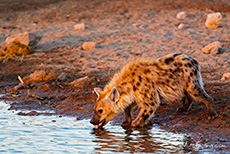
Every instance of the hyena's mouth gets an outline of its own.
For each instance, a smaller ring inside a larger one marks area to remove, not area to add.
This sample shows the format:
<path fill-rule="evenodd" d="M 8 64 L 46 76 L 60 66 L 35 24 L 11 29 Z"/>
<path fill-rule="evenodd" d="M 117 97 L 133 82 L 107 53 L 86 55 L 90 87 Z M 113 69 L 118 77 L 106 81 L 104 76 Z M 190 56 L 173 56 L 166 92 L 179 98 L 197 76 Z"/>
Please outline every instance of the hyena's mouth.
<path fill-rule="evenodd" d="M 104 123 L 105 123 L 105 119 L 103 120 L 98 124 L 93 126 L 95 127 L 93 128 L 97 129 L 103 127 Z"/>

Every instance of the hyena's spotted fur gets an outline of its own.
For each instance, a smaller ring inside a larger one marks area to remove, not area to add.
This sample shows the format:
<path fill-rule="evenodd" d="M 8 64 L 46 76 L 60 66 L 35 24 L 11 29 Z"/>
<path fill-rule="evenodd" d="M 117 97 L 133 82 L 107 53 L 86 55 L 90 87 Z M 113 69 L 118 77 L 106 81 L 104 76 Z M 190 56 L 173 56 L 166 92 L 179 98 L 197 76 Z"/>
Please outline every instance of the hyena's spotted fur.
<path fill-rule="evenodd" d="M 217 114 L 213 107 L 213 100 L 204 90 L 201 76 L 200 67 L 196 60 L 184 54 L 179 53 L 175 54 L 171 54 L 157 59 L 150 58 L 146 59 L 140 59 L 129 63 L 120 70 L 105 87 L 103 91 L 98 88 L 95 88 L 98 98 L 94 110 L 95 114 L 90 122 L 97 127 L 105 125 L 112 117 L 121 111 L 125 111 L 126 115 L 126 120 L 123 124 L 123 126 L 131 125 L 133 127 L 141 127 L 148 123 L 148 121 L 154 114 L 160 103 L 160 98 L 164 98 L 168 102 L 173 102 L 177 100 L 183 100 L 184 105 L 178 109 L 179 112 L 188 111 L 189 108 L 193 100 L 197 101 L 201 101 L 205 103 L 208 110 L 210 118 L 215 118 Z M 131 108 L 137 105 L 140 109 L 140 112 L 133 122 L 131 118 Z"/>

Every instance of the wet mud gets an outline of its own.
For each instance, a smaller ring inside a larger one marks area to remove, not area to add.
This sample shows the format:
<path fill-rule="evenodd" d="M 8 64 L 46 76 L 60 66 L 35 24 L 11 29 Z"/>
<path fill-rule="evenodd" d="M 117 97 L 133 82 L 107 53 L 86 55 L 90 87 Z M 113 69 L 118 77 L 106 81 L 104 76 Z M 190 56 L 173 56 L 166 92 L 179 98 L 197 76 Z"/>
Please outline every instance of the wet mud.
<path fill-rule="evenodd" d="M 39 116 L 38 110 L 53 110 L 53 114 L 75 116 L 76 120 L 85 119 L 90 119 L 93 114 L 93 107 L 97 96 L 93 92 L 94 86 L 103 88 L 117 70 L 129 61 L 139 57 L 159 57 L 169 53 L 180 52 L 187 54 L 195 58 L 201 65 L 202 75 L 206 91 L 215 101 L 215 108 L 219 116 L 214 120 L 208 120 L 206 106 L 201 102 L 194 102 L 189 112 L 177 113 L 176 111 L 182 104 L 181 102 L 169 103 L 163 101 L 157 111 L 150 127 L 159 126 L 163 129 L 176 133 L 190 134 L 195 142 L 202 144 L 206 148 L 212 148 L 216 151 L 221 152 L 229 151 L 230 107 L 230 80 L 220 81 L 222 75 L 230 71 L 230 52 L 226 50 L 218 54 L 203 54 L 201 48 L 214 41 L 220 41 L 224 49 L 230 48 L 230 4 L 227 0 L 217 1 L 196 0 L 191 2 L 177 1 L 107 1 L 100 0 L 92 1 L 73 1 L 69 0 L 63 1 L 28 1 L 21 5 L 12 0 L 10 4 L 6 1 L 2 1 L 0 15 L 1 19 L 0 32 L 1 49 L 4 49 L 4 42 L 7 36 L 27 31 L 32 32 L 41 31 L 44 36 L 30 56 L 21 60 L 10 59 L 0 64 L 0 99 L 11 103 L 10 110 L 23 110 L 18 114 L 22 116 Z M 204 25 L 206 14 L 214 11 L 220 11 L 223 16 L 222 24 L 216 29 L 206 29 Z M 83 50 L 81 45 L 89 41 L 97 42 L 96 49 Z M 120 125 L 124 119 L 123 112 L 112 119 L 112 124 Z M 183 20 L 176 19 L 176 13 L 184 11 L 189 15 Z M 85 23 L 86 29 L 77 31 L 73 28 L 76 23 Z M 36 76 L 37 80 L 29 76 L 37 71 L 43 71 L 44 73 Z M 64 72 L 67 76 L 64 81 L 59 81 L 58 76 Z M 178 23 L 184 23 L 186 28 L 181 30 L 177 29 Z M 26 85 L 20 85 L 18 75 L 22 78 Z M 79 82 L 74 81 L 87 76 L 87 79 Z M 133 117 L 137 112 L 138 108 L 133 111 Z M 22 111 L 32 110 L 28 113 Z"/>

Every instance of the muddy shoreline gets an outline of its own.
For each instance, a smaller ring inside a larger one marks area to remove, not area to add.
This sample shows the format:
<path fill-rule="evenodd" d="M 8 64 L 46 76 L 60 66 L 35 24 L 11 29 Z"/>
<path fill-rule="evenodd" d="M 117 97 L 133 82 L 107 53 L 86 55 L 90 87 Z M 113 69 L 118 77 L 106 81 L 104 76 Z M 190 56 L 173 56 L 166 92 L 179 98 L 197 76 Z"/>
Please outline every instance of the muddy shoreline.
<path fill-rule="evenodd" d="M 223 48 L 230 48 L 230 3 L 226 0 L 212 2 L 207 0 L 188 2 L 178 1 L 119 1 L 109 2 L 101 0 L 91 1 L 74 1 L 70 0 L 62 1 L 57 0 L 41 1 L 28 1 L 21 5 L 16 1 L 12 0 L 10 4 L 6 1 L 2 1 L 0 7 L 1 22 L 0 27 L 0 41 L 1 49 L 5 49 L 4 42 L 8 36 L 26 31 L 31 32 L 41 31 L 43 37 L 31 55 L 21 61 L 10 59 L 0 64 L 0 88 L 1 100 L 11 103 L 11 110 L 22 110 L 21 115 L 35 116 L 39 115 L 39 110 L 52 110 L 59 115 L 75 116 L 76 120 L 81 119 L 90 119 L 93 114 L 93 108 L 96 96 L 93 92 L 94 87 L 103 88 L 116 71 L 130 60 L 141 57 L 159 57 L 169 53 L 180 52 L 187 54 L 193 57 L 200 63 L 206 91 L 215 101 L 215 108 L 219 115 L 217 119 L 210 121 L 206 119 L 207 111 L 204 103 L 194 103 L 190 111 L 182 114 L 176 113 L 176 109 L 181 106 L 181 101 L 171 105 L 164 101 L 156 112 L 156 116 L 152 119 L 153 125 L 157 125 L 166 130 L 178 133 L 186 133 L 191 135 L 194 141 L 220 152 L 229 151 L 230 107 L 230 80 L 220 81 L 222 75 L 230 71 L 230 52 L 224 52 L 217 54 L 203 54 L 201 48 L 214 41 L 219 41 Z M 206 14 L 219 10 L 223 16 L 222 24 L 216 29 L 207 29 L 204 25 Z M 29 83 L 28 77 L 36 71 L 44 71 L 47 77 L 49 73 L 54 78 L 48 78 L 35 83 Z M 88 41 L 97 42 L 96 49 L 83 50 L 81 45 Z M 113 118 L 112 124 L 121 125 L 125 115 L 121 114 Z M 22 77 L 24 81 L 28 83 L 28 87 L 15 88 L 19 83 L 18 76 Z M 76 23 L 85 23 L 86 29 L 77 31 L 73 28 Z M 176 19 L 176 13 L 184 11 L 188 14 L 184 20 Z M 64 72 L 67 77 L 65 81 L 57 80 L 58 76 Z M 89 77 L 81 83 L 71 84 L 76 79 Z M 179 23 L 185 23 L 185 29 L 177 29 Z M 24 114 L 23 110 L 31 110 L 30 114 Z"/>

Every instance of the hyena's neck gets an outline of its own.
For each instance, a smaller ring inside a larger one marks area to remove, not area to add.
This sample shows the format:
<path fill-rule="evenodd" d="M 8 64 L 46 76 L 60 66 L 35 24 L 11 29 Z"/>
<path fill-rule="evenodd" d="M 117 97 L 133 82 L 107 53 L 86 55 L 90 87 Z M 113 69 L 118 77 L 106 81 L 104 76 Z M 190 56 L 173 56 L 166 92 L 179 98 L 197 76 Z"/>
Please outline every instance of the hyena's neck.
<path fill-rule="evenodd" d="M 126 94 L 125 93 L 120 96 L 120 99 L 117 103 L 118 111 L 120 112 L 125 110 L 123 109 L 125 109 L 129 106 L 134 102 L 135 102 L 134 99 L 135 101 L 134 96 L 135 95 L 131 92 Z"/>
<path fill-rule="evenodd" d="M 120 97 L 119 101 L 113 104 L 112 107 L 114 111 L 114 112 L 118 113 L 124 111 L 124 109 L 125 109 L 134 102 L 135 102 L 135 99 L 134 94 L 132 90 L 128 90 L 128 92 L 124 86 L 123 88 L 120 84 L 119 86 L 119 82 L 117 82 L 114 84 L 111 83 L 106 86 L 103 91 L 104 93 L 109 94 L 114 86 L 115 87 L 118 89 L 120 96 Z"/>

